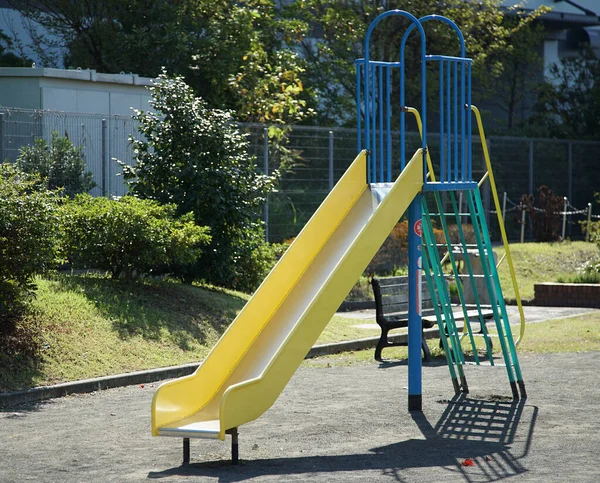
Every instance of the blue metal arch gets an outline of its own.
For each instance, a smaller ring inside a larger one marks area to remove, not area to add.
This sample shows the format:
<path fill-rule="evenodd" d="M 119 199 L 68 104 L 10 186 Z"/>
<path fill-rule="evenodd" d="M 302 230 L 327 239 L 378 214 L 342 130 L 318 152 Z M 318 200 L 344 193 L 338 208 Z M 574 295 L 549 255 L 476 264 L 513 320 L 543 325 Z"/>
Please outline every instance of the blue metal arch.
<path fill-rule="evenodd" d="M 400 16 L 408 19 L 411 23 L 409 26 L 410 31 L 417 27 L 421 42 L 421 79 L 422 83 L 421 104 L 421 111 L 424 124 L 426 121 L 426 89 L 424 88 L 426 80 L 426 39 L 424 30 L 421 24 L 417 18 L 411 14 L 402 10 L 391 10 L 381 14 L 374 19 L 367 30 L 364 43 L 364 67 L 365 105 L 365 148 L 370 152 L 376 143 L 371 144 L 371 116 L 375 116 L 374 103 L 374 90 L 370 85 L 370 41 L 371 35 L 376 26 L 385 18 L 392 16 Z M 370 157 L 368 182 L 384 181 L 383 176 L 383 168 L 377 177 L 376 157 L 374 154 Z M 404 55 L 402 50 L 401 54 L 400 71 L 401 85 L 400 89 L 401 105 L 404 106 L 404 90 L 403 86 L 404 78 Z M 401 168 L 404 169 L 405 159 L 404 150 L 401 150 Z M 425 130 L 422 139 L 422 148 L 425 150 L 427 143 Z M 360 101 L 360 95 L 357 88 L 357 96 Z M 402 133 L 401 138 L 403 144 L 404 142 Z M 358 115 L 360 123 L 360 111 Z M 360 110 L 360 105 L 356 107 Z M 402 123 L 403 117 L 400 118 Z M 380 127 L 380 131 L 384 128 Z"/>

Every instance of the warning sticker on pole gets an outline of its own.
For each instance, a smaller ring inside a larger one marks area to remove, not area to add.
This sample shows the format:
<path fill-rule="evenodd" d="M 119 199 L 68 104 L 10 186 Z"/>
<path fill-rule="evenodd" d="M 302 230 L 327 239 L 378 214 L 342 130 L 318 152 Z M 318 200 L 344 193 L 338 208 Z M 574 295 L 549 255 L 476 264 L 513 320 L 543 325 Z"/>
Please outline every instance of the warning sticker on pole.
<path fill-rule="evenodd" d="M 422 237 L 422 220 L 420 219 L 416 221 L 414 225 L 414 232 L 417 236 Z"/>

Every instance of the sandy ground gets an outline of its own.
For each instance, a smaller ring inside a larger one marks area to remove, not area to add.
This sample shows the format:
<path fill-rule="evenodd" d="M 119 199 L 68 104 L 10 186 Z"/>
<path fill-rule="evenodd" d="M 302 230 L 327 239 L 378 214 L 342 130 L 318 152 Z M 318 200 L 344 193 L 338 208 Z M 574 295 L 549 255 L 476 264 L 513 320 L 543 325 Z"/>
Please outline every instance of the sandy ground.
<path fill-rule="evenodd" d="M 132 482 L 158 479 L 167 482 L 317 481 L 346 482 L 477 482 L 481 481 L 598 482 L 600 431 L 600 352 L 579 354 L 521 355 L 521 364 L 529 396 L 525 402 L 513 403 L 504 367 L 466 367 L 471 393 L 466 397 L 454 397 L 447 366 L 434 363 L 423 368 L 423 413 L 407 412 L 407 368 L 405 364 L 358 363 L 344 366 L 301 367 L 274 406 L 261 418 L 240 428 L 240 465 L 230 465 L 230 441 L 192 440 L 192 465 L 181 467 L 182 439 L 150 436 L 150 404 L 155 385 L 132 386 L 52 400 L 34 405 L 8 407 L 0 412 L 0 482 Z M 463 465 L 470 459 L 474 466 Z"/>

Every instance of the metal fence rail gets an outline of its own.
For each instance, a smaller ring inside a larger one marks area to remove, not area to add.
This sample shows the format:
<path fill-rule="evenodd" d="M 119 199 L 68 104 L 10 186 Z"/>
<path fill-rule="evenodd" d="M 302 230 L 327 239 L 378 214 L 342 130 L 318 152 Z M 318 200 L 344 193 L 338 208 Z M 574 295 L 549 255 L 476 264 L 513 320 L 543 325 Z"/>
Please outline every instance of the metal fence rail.
<path fill-rule="evenodd" d="M 489 136 L 488 143 L 499 193 L 506 192 L 509 201 L 505 220 L 510 239 L 519 240 L 521 231 L 520 213 L 513 208 L 523 194 L 534 194 L 540 185 L 546 185 L 558 196 L 567 197 L 573 212 L 568 218 L 565 234 L 573 238 L 583 238 L 578 222 L 586 220 L 588 203 L 593 201 L 594 192 L 600 191 L 600 142 Z M 128 136 L 138 136 L 137 122 L 128 116 L 110 116 L 35 110 L 0 108 L 0 155 L 3 160 L 15 161 L 22 147 L 32 144 L 35 138 L 50 140 L 53 130 L 68 138 L 77 146 L 81 147 L 88 169 L 97 185 L 92 191 L 93 195 L 121 196 L 127 193 L 127 187 L 119 175 L 121 170 L 115 158 L 131 165 L 134 161 Z M 357 141 L 355 129 L 294 126 L 290 128 L 288 149 L 295 153 L 296 160 L 289 169 L 283 171 L 277 193 L 270 193 L 265 213 L 269 240 L 278 241 L 295 236 L 327 195 L 332 186 L 339 180 L 356 155 Z M 248 134 L 251 154 L 256 156 L 257 169 L 270 174 L 281 167 L 281 153 L 273 143 L 265 142 L 266 126 L 258 124 L 240 124 L 240 128 Z M 484 163 L 480 145 L 474 135 L 473 154 L 473 168 L 475 180 L 484 172 Z M 421 144 L 417 132 L 407 136 L 406 152 L 409 157 Z M 434 134 L 429 139 L 429 148 L 434 160 L 439 150 L 439 137 Z M 492 236 L 498 236 L 498 228 L 495 224 L 495 217 L 489 217 Z M 531 237 L 531 230 L 526 230 L 526 239 Z"/>

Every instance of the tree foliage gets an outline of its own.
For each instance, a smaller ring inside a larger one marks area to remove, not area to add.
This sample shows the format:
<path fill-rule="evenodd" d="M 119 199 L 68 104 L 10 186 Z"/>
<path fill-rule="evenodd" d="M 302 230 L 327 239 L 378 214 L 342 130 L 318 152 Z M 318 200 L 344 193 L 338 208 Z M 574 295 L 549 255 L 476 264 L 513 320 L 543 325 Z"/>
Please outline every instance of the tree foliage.
<path fill-rule="evenodd" d="M 51 141 L 49 145 L 43 138 L 36 138 L 33 145 L 22 147 L 16 164 L 23 171 L 29 173 L 38 173 L 46 183 L 48 189 L 52 190 L 58 188 L 63 189 L 66 195 L 72 197 L 77 194 L 87 192 L 96 186 L 91 171 L 85 171 L 85 161 L 80 147 L 74 146 L 68 138 L 60 137 L 57 131 L 51 133 Z"/>
<path fill-rule="evenodd" d="M 47 190 L 37 175 L 24 173 L 9 163 L 5 163 L 0 166 L 0 326 L 12 321 L 14 316 L 24 308 L 35 287 L 34 276 L 45 272 L 54 266 L 57 255 L 58 214 L 57 210 L 58 192 Z"/>
<path fill-rule="evenodd" d="M 510 30 L 509 41 L 504 49 L 499 49 L 489 56 L 494 69 L 493 75 L 482 76 L 478 79 L 477 90 L 478 97 L 495 105 L 504 114 L 498 121 L 503 125 L 503 129 L 510 131 L 521 127 L 529 116 L 534 105 L 538 86 L 543 79 L 543 59 L 540 53 L 542 48 L 545 33 L 542 24 L 538 22 L 529 22 L 522 26 L 518 17 L 508 17 L 503 20 L 503 24 Z"/>
<path fill-rule="evenodd" d="M 124 167 L 124 172 L 133 193 L 137 196 L 176 205 L 179 213 L 193 212 L 196 224 L 210 227 L 212 238 L 210 246 L 204 251 L 194 269 L 186 274 L 187 278 L 200 278 L 219 285 L 247 290 L 254 288 L 265 273 L 265 268 L 253 262 L 252 253 L 263 245 L 264 232 L 258 215 L 266 194 L 272 187 L 274 179 L 257 173 L 253 158 L 248 153 L 248 141 L 233 123 L 231 112 L 207 108 L 206 102 L 197 97 L 181 77 L 170 77 L 163 73 L 151 89 L 154 112 L 137 112 L 135 117 L 139 122 L 141 139 L 131 139 L 137 164 L 132 168 Z"/>
<path fill-rule="evenodd" d="M 150 77 L 158 77 L 163 67 L 172 74 L 184 76 L 188 83 L 211 107 L 234 110 L 242 121 L 294 123 L 303 118 L 310 112 L 304 109 L 303 86 L 300 78 L 305 68 L 293 45 L 294 39 L 300 35 L 304 24 L 281 16 L 275 0 L 182 0 L 175 2 L 159 0 L 134 0 L 125 2 L 118 0 L 21 0 L 12 2 L 22 13 L 45 28 L 51 35 L 36 40 L 37 49 L 42 57 L 51 36 L 69 52 L 63 62 L 66 67 L 89 68 L 108 73 L 131 72 Z"/>
<path fill-rule="evenodd" d="M 464 34 L 468 56 L 474 59 L 473 76 L 475 81 L 501 73 L 499 54 L 509 48 L 509 39 L 539 14 L 540 10 L 527 17 L 517 17 L 511 26 L 503 23 L 507 14 L 500 6 L 500 0 L 485 0 L 476 4 L 460 0 L 421 0 L 408 3 L 400 0 L 382 1 L 333 2 L 325 0 L 299 0 L 292 3 L 286 12 L 293 17 L 302 20 L 312 27 L 312 35 L 305 36 L 300 42 L 301 52 L 307 60 L 307 89 L 317 94 L 318 123 L 353 123 L 355 108 L 355 59 L 363 57 L 363 42 L 368 27 L 375 17 L 387 10 L 396 8 L 408 11 L 418 18 L 433 13 L 446 16 L 456 22 Z M 389 17 L 379 24 L 372 34 L 370 48 L 371 58 L 384 61 L 398 60 L 398 49 L 406 28 L 409 24 L 407 20 L 394 16 Z M 452 29 L 436 21 L 424 24 L 427 40 L 428 53 L 459 55 L 459 43 Z M 407 42 L 406 61 L 406 89 L 408 102 L 416 105 L 420 88 L 420 64 L 418 36 L 413 33 Z M 431 90 L 436 81 L 434 75 L 429 78 Z"/>
<path fill-rule="evenodd" d="M 538 135 L 562 138 L 581 139 L 592 139 L 596 140 L 600 138 L 600 84 L 598 80 L 600 76 L 600 58 L 599 60 L 589 48 L 583 50 L 580 56 L 562 58 L 559 63 L 552 66 L 551 71 L 552 78 L 541 85 L 537 101 L 534 107 L 534 114 L 530 120 L 529 133 Z"/>

